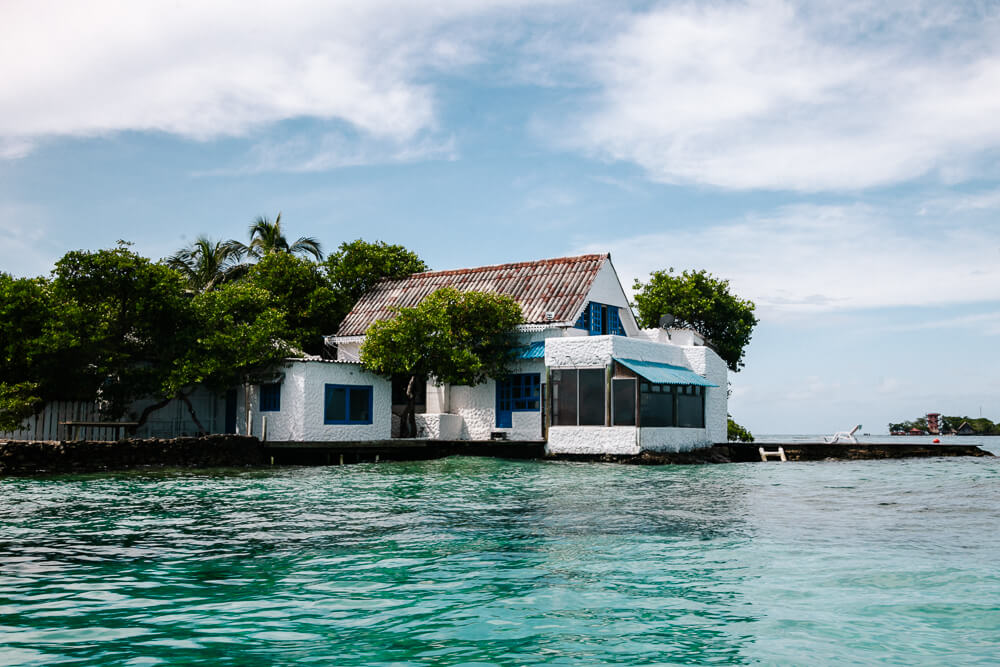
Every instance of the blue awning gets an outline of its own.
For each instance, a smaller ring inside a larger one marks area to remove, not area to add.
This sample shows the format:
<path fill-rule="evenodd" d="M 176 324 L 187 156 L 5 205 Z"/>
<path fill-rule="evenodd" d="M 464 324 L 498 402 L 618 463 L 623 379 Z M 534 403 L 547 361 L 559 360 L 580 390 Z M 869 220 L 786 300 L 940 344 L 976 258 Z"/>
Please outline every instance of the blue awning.
<path fill-rule="evenodd" d="M 621 364 L 652 383 L 656 384 L 693 385 L 708 387 L 718 387 L 718 385 L 711 383 L 701 376 L 686 368 L 663 363 L 628 359 L 614 358 L 614 361 Z"/>
<path fill-rule="evenodd" d="M 522 352 L 520 356 L 521 359 L 544 359 L 544 355 L 545 345 L 544 341 L 536 341 L 538 342 L 533 342 L 526 348 Z"/>

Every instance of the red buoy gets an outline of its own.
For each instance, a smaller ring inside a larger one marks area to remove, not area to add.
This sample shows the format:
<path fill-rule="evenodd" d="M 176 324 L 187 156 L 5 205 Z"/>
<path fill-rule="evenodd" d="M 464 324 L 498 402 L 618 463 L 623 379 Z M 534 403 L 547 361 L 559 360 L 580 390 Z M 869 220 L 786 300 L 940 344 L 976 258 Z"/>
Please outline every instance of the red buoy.
<path fill-rule="evenodd" d="M 936 438 L 934 438 L 932 442 L 935 444 L 939 444 L 940 443 L 940 439 Z"/>

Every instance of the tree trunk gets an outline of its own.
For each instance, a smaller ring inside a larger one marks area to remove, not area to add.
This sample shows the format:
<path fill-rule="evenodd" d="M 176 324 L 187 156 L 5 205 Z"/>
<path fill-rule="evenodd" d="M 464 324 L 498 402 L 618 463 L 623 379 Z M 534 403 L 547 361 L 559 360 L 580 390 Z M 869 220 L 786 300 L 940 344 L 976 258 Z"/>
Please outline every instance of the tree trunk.
<path fill-rule="evenodd" d="M 415 417 L 415 395 L 414 388 L 417 378 L 415 375 L 410 377 L 406 390 L 407 404 L 401 417 L 400 430 L 401 437 L 412 438 L 417 436 Z"/>
<path fill-rule="evenodd" d="M 188 395 L 178 391 L 178 396 L 186 405 L 192 419 L 199 430 L 199 435 L 206 435 L 208 432 L 198 418 L 192 405 L 188 397 Z"/>
<path fill-rule="evenodd" d="M 137 422 L 137 425 L 128 429 L 128 430 L 131 435 L 135 435 L 136 431 L 145 424 L 152 413 L 161 409 L 170 403 L 173 397 L 168 397 L 158 402 L 148 406 L 143 410 Z"/>

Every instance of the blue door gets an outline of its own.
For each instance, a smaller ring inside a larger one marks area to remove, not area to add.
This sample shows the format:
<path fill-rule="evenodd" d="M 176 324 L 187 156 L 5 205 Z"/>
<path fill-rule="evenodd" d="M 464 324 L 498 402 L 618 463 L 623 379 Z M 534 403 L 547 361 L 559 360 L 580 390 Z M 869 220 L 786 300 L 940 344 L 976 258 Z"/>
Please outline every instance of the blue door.
<path fill-rule="evenodd" d="M 496 386 L 496 428 L 512 428 L 512 383 L 509 378 L 505 380 L 497 381 Z"/>

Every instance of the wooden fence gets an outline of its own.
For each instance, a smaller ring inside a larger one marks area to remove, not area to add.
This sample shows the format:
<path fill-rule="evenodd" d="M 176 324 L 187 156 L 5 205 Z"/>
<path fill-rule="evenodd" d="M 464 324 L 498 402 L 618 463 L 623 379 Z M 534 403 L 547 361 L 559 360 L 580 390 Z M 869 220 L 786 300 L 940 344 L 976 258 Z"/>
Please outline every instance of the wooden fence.
<path fill-rule="evenodd" d="M 107 421 L 101 416 L 97 402 L 54 401 L 50 403 L 38 414 L 28 418 L 21 429 L 14 431 L 0 431 L 0 439 L 15 440 L 56 441 L 70 439 L 71 429 L 60 423 L 71 422 L 100 422 Z M 135 432 L 135 436 L 144 438 L 155 437 L 166 438 L 197 435 L 198 429 L 190 417 L 185 404 L 179 401 L 173 401 L 165 407 L 151 414 L 147 422 Z M 204 427 L 211 433 L 222 433 L 224 424 L 223 405 L 219 397 L 206 391 L 199 390 L 190 397 Z M 112 441 L 125 434 L 123 427 L 113 426 L 76 426 L 72 428 L 72 437 L 90 441 Z M 130 412 L 138 414 L 148 402 L 138 402 Z M 118 421 L 134 421 L 133 416 L 127 416 Z"/>

